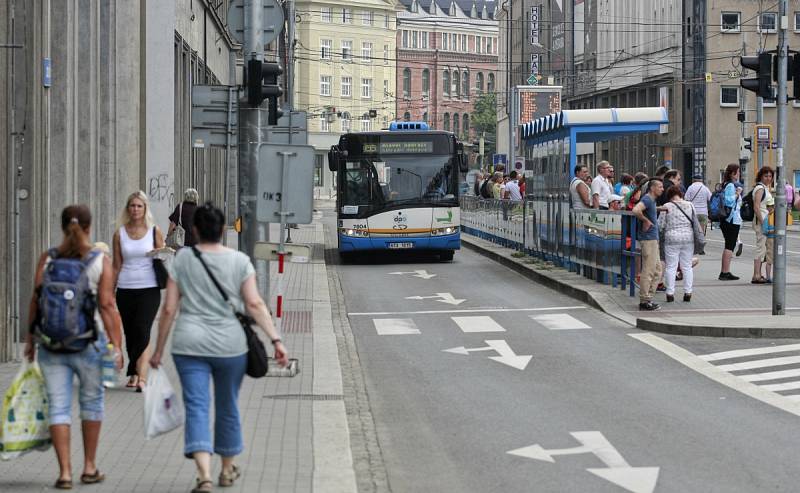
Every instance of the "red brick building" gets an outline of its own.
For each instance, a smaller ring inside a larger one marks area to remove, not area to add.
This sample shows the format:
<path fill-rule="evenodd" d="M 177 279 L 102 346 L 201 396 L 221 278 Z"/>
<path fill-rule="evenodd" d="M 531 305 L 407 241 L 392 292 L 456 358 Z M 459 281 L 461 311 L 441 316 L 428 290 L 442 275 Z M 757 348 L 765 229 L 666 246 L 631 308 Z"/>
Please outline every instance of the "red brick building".
<path fill-rule="evenodd" d="M 498 61 L 498 24 L 495 20 L 496 2 L 484 0 L 400 0 L 405 9 L 397 14 L 397 79 L 395 99 L 397 120 L 426 121 L 433 128 L 452 131 L 465 140 L 474 138 L 470 118 L 479 94 L 486 92 L 496 92 Z"/>

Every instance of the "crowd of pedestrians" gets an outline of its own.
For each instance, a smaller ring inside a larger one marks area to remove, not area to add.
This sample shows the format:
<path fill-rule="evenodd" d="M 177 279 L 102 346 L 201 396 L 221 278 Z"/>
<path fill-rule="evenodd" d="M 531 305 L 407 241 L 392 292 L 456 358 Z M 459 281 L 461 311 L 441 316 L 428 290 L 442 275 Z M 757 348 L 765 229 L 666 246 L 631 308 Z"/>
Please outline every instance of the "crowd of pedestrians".
<path fill-rule="evenodd" d="M 160 279 L 158 253 L 175 253 L 165 248 L 164 237 L 154 220 L 146 194 L 137 191 L 128 197 L 120 216 L 119 228 L 113 233 L 113 261 L 90 241 L 92 216 L 85 204 L 65 207 L 60 217 L 63 236 L 60 245 L 41 254 L 37 265 L 34 292 L 30 301 L 29 331 L 24 345 L 27 361 L 39 360 L 50 408 L 49 429 L 60 469 L 54 488 L 73 489 L 70 446 L 73 379 L 77 376 L 84 455 L 81 484 L 101 483 L 106 477 L 98 468 L 96 454 L 105 407 L 103 360 L 112 357 L 117 370 L 124 368 L 123 346 L 128 353 L 127 387 L 147 392 L 147 367 L 158 368 L 162 364 L 169 334 L 175 321 L 171 352 L 180 379 L 186 412 L 184 455 L 197 463 L 196 493 L 212 491 L 211 453 L 220 454 L 223 466 L 217 484 L 230 487 L 242 474 L 233 459 L 244 450 L 237 399 L 247 363 L 248 344 L 235 310 L 250 315 L 273 344 L 275 361 L 282 366 L 288 362 L 287 352 L 257 289 L 253 265 L 247 256 L 220 244 L 225 227 L 223 212 L 209 203 L 199 207 L 197 190 L 188 189 L 170 217 L 170 234 L 176 227 L 184 230 L 179 250 L 170 262 L 164 279 Z M 80 302 L 80 310 L 91 315 L 64 322 L 78 336 L 67 338 L 71 345 L 56 346 L 40 327 L 47 324 L 41 312 L 55 309 L 48 304 L 58 286 L 47 282 L 60 268 L 77 270 L 86 283 L 86 295 L 67 288 L 57 292 L 59 297 Z M 150 357 L 150 333 L 160 306 L 158 340 Z M 214 387 L 214 438 L 210 431 L 210 382 Z M 226 291 L 227 300 L 214 287 L 217 283 Z M 162 302 L 162 288 L 167 291 Z"/>

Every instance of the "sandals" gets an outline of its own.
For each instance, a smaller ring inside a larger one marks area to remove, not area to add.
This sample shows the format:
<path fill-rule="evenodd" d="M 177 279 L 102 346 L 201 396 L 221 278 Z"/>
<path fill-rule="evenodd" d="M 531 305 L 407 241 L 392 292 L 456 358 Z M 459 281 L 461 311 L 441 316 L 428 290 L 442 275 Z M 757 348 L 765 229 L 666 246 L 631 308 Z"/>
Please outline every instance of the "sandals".
<path fill-rule="evenodd" d="M 138 393 L 142 393 L 146 385 L 146 380 L 140 378 L 138 381 L 138 383 L 136 385 L 136 392 Z"/>
<path fill-rule="evenodd" d="M 201 480 L 200 478 L 196 478 L 197 486 L 191 490 L 191 493 L 208 493 L 212 491 L 213 483 L 211 480 Z"/>
<path fill-rule="evenodd" d="M 236 465 L 232 465 L 231 471 L 227 473 L 223 470 L 220 474 L 218 480 L 219 486 L 226 487 L 233 486 L 235 480 L 237 480 L 241 475 L 241 471 Z"/>
<path fill-rule="evenodd" d="M 754 279 L 751 280 L 751 284 L 767 284 L 767 280 L 765 278 L 761 277 Z"/>
<path fill-rule="evenodd" d="M 59 479 L 55 482 L 54 487 L 55 489 L 66 490 L 70 490 L 73 488 L 73 484 L 72 480 L 63 479 Z"/>
<path fill-rule="evenodd" d="M 85 474 L 87 473 L 82 474 L 80 479 L 81 483 L 86 484 L 94 484 L 103 482 L 106 476 L 97 469 L 93 474 Z"/>
<path fill-rule="evenodd" d="M 126 384 L 126 388 L 136 388 L 138 383 L 138 376 L 136 375 L 131 375 L 128 380 Z"/>

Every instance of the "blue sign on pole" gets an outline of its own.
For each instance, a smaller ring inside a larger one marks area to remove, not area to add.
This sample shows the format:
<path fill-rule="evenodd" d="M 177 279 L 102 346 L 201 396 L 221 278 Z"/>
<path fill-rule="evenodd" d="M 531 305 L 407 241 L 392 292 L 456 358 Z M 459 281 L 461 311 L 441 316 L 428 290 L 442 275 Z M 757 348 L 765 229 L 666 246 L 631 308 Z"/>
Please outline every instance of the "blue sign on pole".
<path fill-rule="evenodd" d="M 493 163 L 494 165 L 501 164 L 507 164 L 507 155 L 505 154 L 494 154 L 493 157 Z"/>

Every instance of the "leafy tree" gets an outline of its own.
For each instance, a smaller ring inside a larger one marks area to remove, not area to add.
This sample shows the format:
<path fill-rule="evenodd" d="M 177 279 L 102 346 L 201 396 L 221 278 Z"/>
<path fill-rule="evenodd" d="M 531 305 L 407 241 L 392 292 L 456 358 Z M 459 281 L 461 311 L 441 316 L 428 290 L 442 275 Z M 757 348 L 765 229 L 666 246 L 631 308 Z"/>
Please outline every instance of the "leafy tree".
<path fill-rule="evenodd" d="M 475 104 L 471 120 L 472 125 L 476 132 L 478 139 L 482 134 L 485 140 L 484 149 L 485 155 L 487 159 L 491 160 L 491 156 L 495 153 L 496 147 L 497 115 L 497 105 L 496 94 L 492 91 L 479 96 Z"/>

